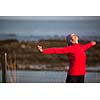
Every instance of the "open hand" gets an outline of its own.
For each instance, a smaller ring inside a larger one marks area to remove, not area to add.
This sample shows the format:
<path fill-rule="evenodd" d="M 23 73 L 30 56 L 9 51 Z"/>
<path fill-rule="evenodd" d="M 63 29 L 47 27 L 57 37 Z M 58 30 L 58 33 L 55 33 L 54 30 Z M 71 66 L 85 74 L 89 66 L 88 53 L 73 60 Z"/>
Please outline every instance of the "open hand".
<path fill-rule="evenodd" d="M 97 44 L 96 43 L 95 41 L 91 41 L 91 43 L 93 46 Z"/>
<path fill-rule="evenodd" d="M 42 46 L 40 46 L 38 45 L 37 47 L 40 52 L 43 52 L 43 50 Z"/>

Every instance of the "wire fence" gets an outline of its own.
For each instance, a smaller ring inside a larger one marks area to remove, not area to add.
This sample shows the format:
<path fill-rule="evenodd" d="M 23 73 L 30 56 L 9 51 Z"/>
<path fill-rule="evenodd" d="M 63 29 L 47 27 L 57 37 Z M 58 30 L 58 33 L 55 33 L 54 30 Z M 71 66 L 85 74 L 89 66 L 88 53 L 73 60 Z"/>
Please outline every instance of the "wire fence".
<path fill-rule="evenodd" d="M 2 80 L 3 83 L 10 82 L 12 83 L 13 81 L 13 83 L 16 82 L 16 76 L 17 78 L 16 74 L 17 70 L 16 69 L 16 55 L 12 56 L 12 55 L 7 56 L 9 55 L 6 53 L 4 53 L 1 58 L 1 65 L 0 63 L 1 68 L 1 72 Z"/>

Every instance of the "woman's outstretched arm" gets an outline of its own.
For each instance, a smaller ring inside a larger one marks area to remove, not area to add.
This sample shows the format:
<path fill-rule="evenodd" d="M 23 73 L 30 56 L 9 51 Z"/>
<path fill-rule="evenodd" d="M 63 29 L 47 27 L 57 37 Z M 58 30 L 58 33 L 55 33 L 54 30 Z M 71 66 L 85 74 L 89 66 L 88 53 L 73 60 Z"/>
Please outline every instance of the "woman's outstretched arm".
<path fill-rule="evenodd" d="M 43 49 L 43 47 L 38 45 L 39 46 L 37 46 L 39 51 L 44 54 L 64 54 L 68 53 L 72 51 L 71 47 L 68 46 L 68 47 L 55 48 L 51 48 Z"/>
<path fill-rule="evenodd" d="M 91 47 L 96 45 L 96 42 L 95 41 L 91 41 L 91 42 L 84 45 L 83 44 L 83 49 L 86 50 L 90 48 Z"/>

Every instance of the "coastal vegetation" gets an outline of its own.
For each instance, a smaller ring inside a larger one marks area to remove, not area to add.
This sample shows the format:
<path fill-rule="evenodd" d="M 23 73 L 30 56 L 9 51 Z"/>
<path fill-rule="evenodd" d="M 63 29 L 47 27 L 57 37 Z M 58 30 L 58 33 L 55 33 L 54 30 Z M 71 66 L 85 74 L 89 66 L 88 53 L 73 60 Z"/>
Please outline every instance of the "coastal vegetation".
<path fill-rule="evenodd" d="M 58 39 L 54 40 L 55 39 L 51 40 L 52 39 L 47 40 L 31 41 L 19 41 L 15 39 L 11 40 L 4 40 L 0 41 L 0 68 L 2 65 L 2 60 L 1 60 L 4 55 L 5 51 L 7 54 L 7 63 L 10 64 L 16 63 L 16 65 L 17 69 L 21 69 L 34 70 L 62 70 L 67 69 L 68 63 L 68 59 L 66 55 L 44 55 L 38 51 L 37 46 L 37 45 L 41 45 L 44 47 L 42 48 L 59 47 L 63 47 L 67 45 L 66 41 L 64 40 L 56 40 Z M 92 48 L 91 48 L 86 52 L 87 56 L 87 67 L 91 66 L 96 67 L 96 66 L 100 66 L 100 42 L 97 42 L 97 45 Z M 80 43 L 84 44 L 90 42 L 88 41 L 80 41 Z"/>

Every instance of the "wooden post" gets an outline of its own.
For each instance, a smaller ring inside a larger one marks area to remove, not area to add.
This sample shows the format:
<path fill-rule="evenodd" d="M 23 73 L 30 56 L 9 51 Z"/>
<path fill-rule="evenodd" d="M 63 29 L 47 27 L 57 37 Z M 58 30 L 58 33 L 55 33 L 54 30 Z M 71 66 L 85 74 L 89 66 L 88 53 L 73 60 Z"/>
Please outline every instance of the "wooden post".
<path fill-rule="evenodd" d="M 15 84 L 16 80 L 16 54 L 14 54 L 14 58 L 13 65 L 13 81 Z"/>
<path fill-rule="evenodd" d="M 2 57 L 2 82 L 5 83 L 6 83 L 6 72 L 7 60 L 7 53 L 5 53 Z"/>

